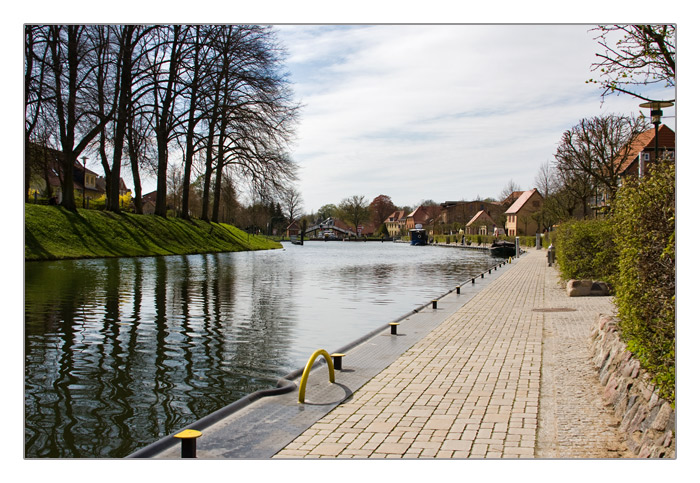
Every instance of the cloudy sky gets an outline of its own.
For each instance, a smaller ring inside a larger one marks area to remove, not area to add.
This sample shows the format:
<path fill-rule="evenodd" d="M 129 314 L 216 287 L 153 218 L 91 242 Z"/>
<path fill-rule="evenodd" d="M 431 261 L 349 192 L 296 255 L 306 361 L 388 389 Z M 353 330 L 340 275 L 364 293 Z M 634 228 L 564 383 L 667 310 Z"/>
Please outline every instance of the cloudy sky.
<path fill-rule="evenodd" d="M 301 168 L 299 186 L 307 213 L 352 195 L 364 195 L 369 201 L 381 193 L 390 196 L 396 205 L 415 205 L 428 198 L 437 201 L 497 197 L 511 179 L 523 189 L 531 189 L 539 166 L 552 160 L 561 134 L 583 118 L 607 114 L 639 114 L 639 101 L 629 96 L 611 96 L 602 101 L 599 87 L 584 82 L 594 76 L 590 69 L 598 50 L 592 25 L 571 24 L 511 25 L 277 25 L 278 37 L 289 53 L 286 63 L 297 99 L 304 105 L 292 156 Z M 675 108 L 665 110 L 665 122 L 675 130 Z M 675 97 L 673 91 L 660 91 L 657 98 Z"/>

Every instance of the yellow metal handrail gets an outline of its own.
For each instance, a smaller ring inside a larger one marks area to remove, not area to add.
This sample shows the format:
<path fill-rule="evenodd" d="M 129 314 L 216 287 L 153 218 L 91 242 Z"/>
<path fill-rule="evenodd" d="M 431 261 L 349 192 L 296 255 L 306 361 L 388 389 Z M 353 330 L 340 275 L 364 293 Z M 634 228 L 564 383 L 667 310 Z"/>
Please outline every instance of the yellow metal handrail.
<path fill-rule="evenodd" d="M 329 380 L 332 384 L 335 382 L 333 362 L 328 352 L 322 349 L 319 349 L 313 353 L 307 363 L 302 375 L 299 388 L 299 397 L 298 402 L 303 404 L 305 399 L 305 389 L 307 380 L 312 367 L 316 359 L 319 355 L 323 355 L 327 363 L 329 371 Z"/>

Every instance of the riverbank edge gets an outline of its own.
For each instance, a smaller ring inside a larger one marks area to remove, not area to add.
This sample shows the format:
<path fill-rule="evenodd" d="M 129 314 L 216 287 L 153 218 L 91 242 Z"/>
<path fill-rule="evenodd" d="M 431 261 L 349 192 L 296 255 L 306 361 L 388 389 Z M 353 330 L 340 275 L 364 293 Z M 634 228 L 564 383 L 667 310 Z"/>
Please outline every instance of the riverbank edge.
<path fill-rule="evenodd" d="M 61 207 L 25 204 L 24 229 L 25 262 L 57 260 L 182 255 L 281 249 L 281 244 L 263 237 L 249 234 L 232 225 L 176 218 L 165 218 L 152 215 L 119 214 L 93 210 L 79 210 L 72 212 Z"/>

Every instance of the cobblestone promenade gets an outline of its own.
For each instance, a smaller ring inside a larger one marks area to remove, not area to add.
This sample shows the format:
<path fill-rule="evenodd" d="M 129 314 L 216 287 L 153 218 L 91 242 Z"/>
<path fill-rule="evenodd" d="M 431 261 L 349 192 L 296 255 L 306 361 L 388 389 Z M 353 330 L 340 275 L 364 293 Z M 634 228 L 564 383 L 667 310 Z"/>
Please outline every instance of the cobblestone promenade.
<path fill-rule="evenodd" d="M 558 284 L 558 271 L 546 264 L 546 251 L 531 251 L 508 270 L 353 395 L 277 453 L 276 458 L 607 458 L 631 457 L 621 441 L 612 412 L 603 406 L 600 387 L 588 355 L 588 333 L 598 313 L 614 313 L 610 297 L 569 298 Z"/>

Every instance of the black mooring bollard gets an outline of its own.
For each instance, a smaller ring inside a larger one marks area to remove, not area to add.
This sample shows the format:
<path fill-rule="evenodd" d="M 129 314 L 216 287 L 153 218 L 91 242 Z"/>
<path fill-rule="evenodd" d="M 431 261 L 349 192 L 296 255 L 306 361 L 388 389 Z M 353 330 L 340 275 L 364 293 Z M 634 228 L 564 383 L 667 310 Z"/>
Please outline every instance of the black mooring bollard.
<path fill-rule="evenodd" d="M 459 295 L 461 290 L 461 287 L 460 286 L 456 286 L 456 294 Z"/>
<path fill-rule="evenodd" d="M 199 431 L 190 429 L 187 429 L 173 436 L 181 440 L 181 458 L 196 458 L 196 439 L 200 437 L 203 434 Z"/>
<path fill-rule="evenodd" d="M 437 303 L 438 301 L 436 300 L 432 300 L 432 307 L 433 309 L 437 309 Z"/>
<path fill-rule="evenodd" d="M 472 278 L 471 283 L 474 284 L 475 284 L 475 278 Z"/>
<path fill-rule="evenodd" d="M 341 353 L 334 353 L 330 355 L 333 359 L 333 363 L 335 371 L 336 370 L 342 370 L 342 358 L 347 354 Z"/>
<path fill-rule="evenodd" d="M 393 335 L 397 335 L 397 328 L 399 324 L 398 322 L 393 322 L 389 324 L 390 326 L 392 336 Z"/>

